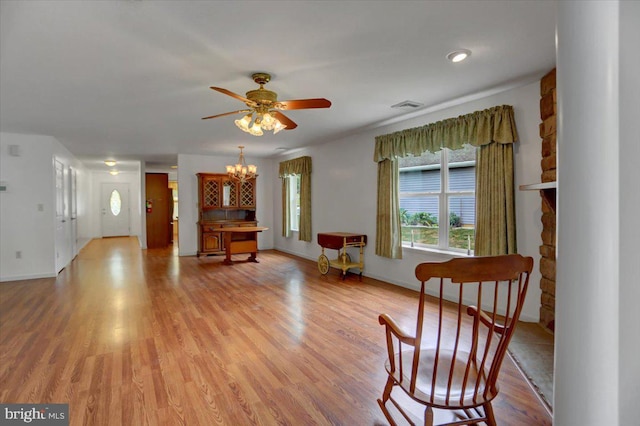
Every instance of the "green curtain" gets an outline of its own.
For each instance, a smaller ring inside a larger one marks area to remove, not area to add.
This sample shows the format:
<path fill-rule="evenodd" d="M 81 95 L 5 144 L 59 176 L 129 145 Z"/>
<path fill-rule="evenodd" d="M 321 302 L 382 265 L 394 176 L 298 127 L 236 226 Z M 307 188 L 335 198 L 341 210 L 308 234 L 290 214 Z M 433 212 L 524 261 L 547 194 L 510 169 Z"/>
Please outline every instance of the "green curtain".
<path fill-rule="evenodd" d="M 377 136 L 375 142 L 374 162 L 379 162 L 385 159 L 392 159 L 404 157 L 411 155 L 418 156 L 426 152 L 436 152 L 446 147 L 453 150 L 461 148 L 465 144 L 476 146 L 486 145 L 495 142 L 505 144 L 514 143 L 518 138 L 512 106 L 503 105 L 457 117 L 385 135 Z"/>
<path fill-rule="evenodd" d="M 290 236 L 289 208 L 288 180 L 290 175 L 300 175 L 300 209 L 299 240 L 310 242 L 312 238 L 311 219 L 311 181 L 312 161 L 310 156 L 305 156 L 282 162 L 279 165 L 279 177 L 282 178 L 282 196 L 283 218 L 282 222 L 283 230 L 282 235 L 286 237 Z"/>
<path fill-rule="evenodd" d="M 282 179 L 282 237 L 289 237 L 291 233 L 290 228 L 290 217 L 288 213 L 289 211 L 290 198 L 289 193 L 289 181 L 290 177 L 285 175 Z"/>
<path fill-rule="evenodd" d="M 379 196 L 386 188 L 397 193 L 390 199 L 398 199 L 397 185 L 392 186 L 385 174 L 381 173 L 381 163 L 387 160 L 394 162 L 399 158 L 411 155 L 418 156 L 426 152 L 437 152 L 443 148 L 458 149 L 467 143 L 480 148 L 479 152 L 485 151 L 484 147 L 489 146 L 493 148 L 478 156 L 477 165 L 477 180 L 476 199 L 481 201 L 476 203 L 476 219 L 477 225 L 475 255 L 487 255 L 486 249 L 495 254 L 498 249 L 507 253 L 515 252 L 515 218 L 513 172 L 513 152 L 512 145 L 518 138 L 512 106 L 503 105 L 414 128 L 375 137 L 374 161 L 378 163 L 378 216 L 376 243 L 376 255 L 392 258 L 401 258 L 401 238 L 400 221 L 388 220 L 394 215 L 399 216 L 399 203 L 395 206 Z M 489 240 L 498 235 L 505 235 L 506 241 L 495 243 Z M 490 193 L 494 191 L 501 191 L 503 195 L 497 196 Z M 398 210 L 396 211 L 381 212 L 385 208 Z"/>
<path fill-rule="evenodd" d="M 485 256 L 517 253 L 515 229 L 515 208 L 513 171 L 513 144 L 497 144 L 482 145 L 479 150 L 476 168 L 476 229 L 475 256 Z"/>
<path fill-rule="evenodd" d="M 300 174 L 300 212 L 299 235 L 299 240 L 311 242 L 312 238 L 311 219 L 311 177 L 310 173 Z"/>
<path fill-rule="evenodd" d="M 397 259 L 402 259 L 400 224 L 399 203 L 399 182 L 398 163 L 397 159 L 392 160 L 386 159 L 378 163 L 378 182 L 377 205 L 376 240 L 375 251 L 377 255 Z"/>

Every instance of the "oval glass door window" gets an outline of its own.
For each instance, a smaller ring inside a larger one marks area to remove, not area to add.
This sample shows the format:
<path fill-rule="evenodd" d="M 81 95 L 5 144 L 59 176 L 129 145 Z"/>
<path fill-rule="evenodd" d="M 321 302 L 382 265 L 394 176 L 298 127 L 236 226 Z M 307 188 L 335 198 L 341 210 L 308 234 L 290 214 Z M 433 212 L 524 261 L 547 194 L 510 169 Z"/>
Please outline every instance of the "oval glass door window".
<path fill-rule="evenodd" d="M 114 216 L 118 216 L 120 214 L 121 210 L 122 202 L 120 194 L 116 189 L 114 189 L 111 194 L 110 199 L 110 207 L 111 211 Z"/>

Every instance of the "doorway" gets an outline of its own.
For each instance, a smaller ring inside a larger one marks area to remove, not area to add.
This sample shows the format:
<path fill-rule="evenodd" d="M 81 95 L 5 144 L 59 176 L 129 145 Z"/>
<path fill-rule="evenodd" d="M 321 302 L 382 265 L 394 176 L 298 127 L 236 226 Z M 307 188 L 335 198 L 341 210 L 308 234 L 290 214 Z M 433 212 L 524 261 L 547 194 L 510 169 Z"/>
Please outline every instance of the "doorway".
<path fill-rule="evenodd" d="M 146 200 L 145 202 L 146 216 L 147 248 L 163 248 L 168 246 L 171 242 L 171 237 L 173 233 L 171 220 L 173 201 L 172 194 L 168 184 L 168 174 L 164 173 L 145 173 Z"/>
<path fill-rule="evenodd" d="M 179 231 L 178 218 L 178 181 L 169 181 L 168 183 L 171 193 L 170 193 L 173 201 L 173 205 L 171 217 L 172 219 L 172 240 L 175 248 L 178 244 L 178 235 Z"/>
<path fill-rule="evenodd" d="M 101 189 L 102 237 L 126 236 L 130 236 L 130 219 L 129 196 L 129 183 L 103 183 Z"/>

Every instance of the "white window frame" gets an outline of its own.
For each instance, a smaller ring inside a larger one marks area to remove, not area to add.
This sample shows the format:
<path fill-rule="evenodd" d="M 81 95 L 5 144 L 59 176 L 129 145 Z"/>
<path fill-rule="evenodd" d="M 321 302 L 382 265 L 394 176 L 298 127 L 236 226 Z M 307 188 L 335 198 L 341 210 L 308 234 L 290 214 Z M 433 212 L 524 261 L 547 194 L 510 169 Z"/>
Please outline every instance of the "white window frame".
<path fill-rule="evenodd" d="M 473 250 L 462 249 L 462 248 L 449 247 L 449 228 L 450 214 L 449 205 L 451 197 L 462 196 L 473 196 L 475 200 L 475 191 L 451 191 L 449 188 L 449 170 L 455 168 L 463 166 L 476 166 L 476 161 L 468 161 L 449 164 L 449 155 L 450 149 L 443 148 L 441 152 L 439 165 L 421 166 L 417 166 L 422 169 L 429 168 L 440 168 L 440 191 L 412 192 L 401 192 L 399 195 L 404 198 L 409 197 L 438 197 L 438 244 L 434 245 L 426 244 L 412 245 L 411 241 L 401 241 L 404 248 L 408 247 L 422 249 L 433 249 L 473 255 Z M 404 170 L 416 169 L 416 166 L 400 168 L 399 173 Z M 443 218 L 446 226 L 442 226 Z"/>
<path fill-rule="evenodd" d="M 291 231 L 295 232 L 299 232 L 300 218 L 300 213 L 299 209 L 300 205 L 300 175 L 293 174 L 288 176 L 288 181 L 289 189 L 288 193 L 289 197 L 289 211 L 286 213 L 289 215 L 289 219 L 288 223 Z"/>

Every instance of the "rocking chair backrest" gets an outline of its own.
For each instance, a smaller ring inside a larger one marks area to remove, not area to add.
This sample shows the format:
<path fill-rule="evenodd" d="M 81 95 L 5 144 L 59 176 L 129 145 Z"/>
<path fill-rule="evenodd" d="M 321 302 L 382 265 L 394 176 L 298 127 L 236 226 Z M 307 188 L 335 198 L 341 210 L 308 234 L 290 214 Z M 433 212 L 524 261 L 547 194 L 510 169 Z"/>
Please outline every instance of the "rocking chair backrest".
<path fill-rule="evenodd" d="M 421 285 L 415 342 L 409 391 L 413 394 L 418 386 L 430 398 L 430 403 L 436 406 L 447 407 L 452 405 L 460 407 L 472 406 L 480 400 L 491 400 L 499 392 L 496 383 L 502 362 L 522 309 L 533 264 L 533 258 L 516 255 L 458 258 L 443 263 L 422 263 L 416 267 L 415 274 Z M 436 305 L 424 303 L 431 295 L 436 297 Z M 420 354 L 429 347 L 428 356 Z M 425 307 L 428 311 L 425 321 Z"/>

